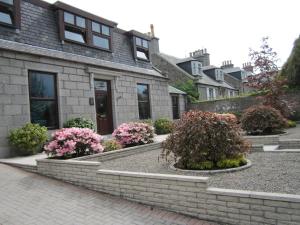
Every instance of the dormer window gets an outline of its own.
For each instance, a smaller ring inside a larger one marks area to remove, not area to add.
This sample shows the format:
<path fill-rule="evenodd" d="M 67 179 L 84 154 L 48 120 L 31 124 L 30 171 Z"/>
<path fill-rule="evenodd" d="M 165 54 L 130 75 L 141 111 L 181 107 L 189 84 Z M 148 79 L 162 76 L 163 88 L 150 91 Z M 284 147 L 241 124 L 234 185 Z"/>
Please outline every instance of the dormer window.
<path fill-rule="evenodd" d="M 20 0 L 0 0 L 0 24 L 12 27 L 19 28 L 20 24 Z"/>
<path fill-rule="evenodd" d="M 109 50 L 110 48 L 111 50 L 111 34 L 110 27 L 107 26 L 96 22 L 92 22 L 92 44 L 97 47 L 100 48 Z"/>
<path fill-rule="evenodd" d="M 202 64 L 200 62 L 196 61 L 192 61 L 191 64 L 192 62 L 192 73 L 194 76 L 199 75 L 201 75 L 202 68 Z"/>
<path fill-rule="evenodd" d="M 149 45 L 148 40 L 146 40 L 142 38 L 138 37 L 134 37 L 135 47 L 135 51 L 136 55 L 135 53 L 136 58 L 149 61 Z"/>
<path fill-rule="evenodd" d="M 87 42 L 87 37 L 86 20 L 85 18 L 78 16 L 68 12 L 64 12 L 64 35 L 65 39 L 73 41 L 80 43 L 84 43 L 83 44 Z"/>
<path fill-rule="evenodd" d="M 224 75 L 222 70 L 218 69 L 215 70 L 216 76 L 216 80 L 219 81 L 224 81 Z"/>

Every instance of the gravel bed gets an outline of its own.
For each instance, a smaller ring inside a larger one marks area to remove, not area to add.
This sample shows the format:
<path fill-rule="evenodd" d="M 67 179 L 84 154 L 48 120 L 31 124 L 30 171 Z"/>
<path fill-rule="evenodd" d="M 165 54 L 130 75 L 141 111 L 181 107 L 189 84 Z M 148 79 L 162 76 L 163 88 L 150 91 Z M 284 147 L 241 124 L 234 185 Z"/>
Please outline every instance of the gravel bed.
<path fill-rule="evenodd" d="M 290 128 L 286 130 L 287 132 L 287 134 L 280 136 L 281 141 L 282 140 L 289 139 L 300 139 L 300 124 L 297 124 L 297 127 L 294 128 Z"/>
<path fill-rule="evenodd" d="M 222 188 L 246 190 L 281 193 L 300 194 L 300 153 L 281 153 L 252 153 L 246 158 L 250 159 L 253 164 L 251 168 L 241 171 L 230 173 L 209 175 L 209 186 Z M 151 151 L 117 159 L 103 162 L 101 167 L 105 169 L 140 172 L 172 174 L 179 174 L 201 176 L 201 175 L 189 172 L 182 172 L 170 170 L 167 162 L 159 156 L 161 151 L 160 149 Z"/>

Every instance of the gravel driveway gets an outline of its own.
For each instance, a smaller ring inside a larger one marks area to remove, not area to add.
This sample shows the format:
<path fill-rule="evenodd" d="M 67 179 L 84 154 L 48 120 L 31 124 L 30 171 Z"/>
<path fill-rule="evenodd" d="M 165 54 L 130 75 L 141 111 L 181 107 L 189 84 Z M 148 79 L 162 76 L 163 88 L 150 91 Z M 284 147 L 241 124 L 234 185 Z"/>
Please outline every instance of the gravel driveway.
<path fill-rule="evenodd" d="M 241 171 L 230 173 L 226 173 L 214 175 L 210 175 L 209 186 L 214 187 L 259 191 L 296 194 L 300 194 L 300 153 L 287 153 L 280 152 L 276 153 L 252 153 L 247 158 L 251 160 L 253 165 L 251 168 Z M 173 174 L 175 173 L 180 174 L 202 176 L 198 174 L 178 172 L 169 169 L 165 160 L 159 158 L 160 152 L 162 150 L 154 150 L 147 152 L 138 154 L 118 159 L 103 162 L 102 167 L 106 169 L 142 172 L 156 173 Z"/>

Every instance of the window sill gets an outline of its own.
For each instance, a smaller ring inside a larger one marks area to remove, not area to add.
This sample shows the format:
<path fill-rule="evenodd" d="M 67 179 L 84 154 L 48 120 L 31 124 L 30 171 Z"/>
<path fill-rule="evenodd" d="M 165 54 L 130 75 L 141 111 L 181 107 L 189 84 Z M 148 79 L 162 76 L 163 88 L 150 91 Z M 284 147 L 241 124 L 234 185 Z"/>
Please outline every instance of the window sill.
<path fill-rule="evenodd" d="M 3 26 L 7 28 L 15 29 L 15 30 L 19 28 L 16 26 L 16 25 L 4 23 L 2 22 L 0 22 L 0 26 Z"/>
<path fill-rule="evenodd" d="M 145 59 L 136 57 L 136 60 L 139 61 L 150 62 L 150 60 L 149 59 Z"/>
<path fill-rule="evenodd" d="M 112 50 L 110 49 L 106 49 L 102 48 L 92 45 L 86 44 L 88 43 L 83 43 L 68 39 L 64 39 L 63 41 L 68 43 L 75 44 L 91 48 L 99 50 L 104 51 L 111 53 L 112 53 Z"/>

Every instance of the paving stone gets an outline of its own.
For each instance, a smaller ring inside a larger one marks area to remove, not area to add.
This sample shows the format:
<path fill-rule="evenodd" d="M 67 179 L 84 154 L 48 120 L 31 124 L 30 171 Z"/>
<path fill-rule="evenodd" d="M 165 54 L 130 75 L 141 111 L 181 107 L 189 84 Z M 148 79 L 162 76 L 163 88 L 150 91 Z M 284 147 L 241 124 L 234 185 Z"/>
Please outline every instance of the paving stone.
<path fill-rule="evenodd" d="M 20 170 L 6 165 L 0 164 L 0 225 L 13 225 L 17 224 L 28 225 L 67 225 L 71 224 L 98 225 L 162 225 L 166 224 L 173 225 L 216 225 L 215 223 L 207 222 L 190 217 L 132 202 L 108 195 L 71 185 L 63 182 Z"/>

